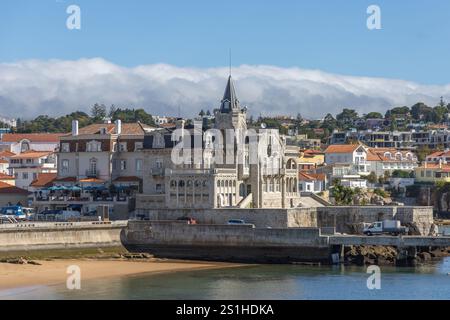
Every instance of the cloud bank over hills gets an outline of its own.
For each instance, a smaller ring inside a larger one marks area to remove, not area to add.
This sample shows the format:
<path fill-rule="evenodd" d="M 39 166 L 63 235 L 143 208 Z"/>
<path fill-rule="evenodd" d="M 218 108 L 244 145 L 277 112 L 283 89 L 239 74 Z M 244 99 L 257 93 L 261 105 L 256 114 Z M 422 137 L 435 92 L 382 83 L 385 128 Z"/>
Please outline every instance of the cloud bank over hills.
<path fill-rule="evenodd" d="M 30 60 L 0 64 L 0 115 L 12 117 L 29 118 L 44 114 L 51 116 L 63 115 L 78 110 L 89 112 L 91 106 L 96 103 L 121 107 L 143 108 L 154 115 L 177 115 L 179 109 L 182 116 L 195 116 L 201 109 L 210 110 L 218 107 L 223 94 L 228 74 L 228 68 L 198 68 L 180 67 L 164 64 L 145 65 L 129 68 L 120 66 L 99 58 L 72 61 L 54 60 Z M 242 105 L 248 106 L 250 114 L 256 115 L 302 114 L 306 118 L 318 119 L 329 113 L 334 114 L 341 111 L 342 107 L 354 108 L 361 114 L 373 111 L 385 112 L 389 108 L 396 106 L 411 105 L 419 101 L 433 106 L 438 103 L 440 96 L 450 97 L 450 85 L 423 85 L 413 82 L 401 80 L 340 75 L 314 70 L 268 66 L 243 65 L 232 69 L 237 92 Z"/>

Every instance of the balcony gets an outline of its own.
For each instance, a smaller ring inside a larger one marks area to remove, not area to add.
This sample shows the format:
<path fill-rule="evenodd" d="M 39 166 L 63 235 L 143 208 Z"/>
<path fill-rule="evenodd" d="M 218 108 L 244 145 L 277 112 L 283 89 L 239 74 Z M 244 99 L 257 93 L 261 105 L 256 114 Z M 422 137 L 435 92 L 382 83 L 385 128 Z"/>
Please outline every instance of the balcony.
<path fill-rule="evenodd" d="M 88 171 L 87 169 L 85 173 L 86 177 L 91 178 L 98 178 L 100 175 L 100 171 L 98 170 L 93 170 L 89 169 Z"/>
<path fill-rule="evenodd" d="M 152 176 L 164 176 L 164 168 L 153 168 L 149 171 L 152 171 L 150 172 Z"/>

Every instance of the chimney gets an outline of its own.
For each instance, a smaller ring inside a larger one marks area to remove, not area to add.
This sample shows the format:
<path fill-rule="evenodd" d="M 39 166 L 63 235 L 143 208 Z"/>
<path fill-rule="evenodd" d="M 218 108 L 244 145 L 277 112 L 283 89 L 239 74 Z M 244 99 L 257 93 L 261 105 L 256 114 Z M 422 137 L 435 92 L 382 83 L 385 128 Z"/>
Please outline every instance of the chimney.
<path fill-rule="evenodd" d="M 122 124 L 120 119 L 119 119 L 115 121 L 115 133 L 118 135 L 120 135 L 122 131 Z"/>
<path fill-rule="evenodd" d="M 79 131 L 79 124 L 78 120 L 72 120 L 72 136 L 77 136 Z"/>

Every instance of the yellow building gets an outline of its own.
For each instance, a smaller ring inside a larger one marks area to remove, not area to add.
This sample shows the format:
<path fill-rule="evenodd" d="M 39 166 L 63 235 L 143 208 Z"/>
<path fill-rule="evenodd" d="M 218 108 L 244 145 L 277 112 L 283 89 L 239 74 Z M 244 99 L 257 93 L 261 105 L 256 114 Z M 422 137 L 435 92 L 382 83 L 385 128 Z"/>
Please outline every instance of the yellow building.
<path fill-rule="evenodd" d="M 300 156 L 298 161 L 299 169 L 302 170 L 310 170 L 322 165 L 323 165 L 325 158 L 324 152 L 321 151 L 308 149 L 309 150 L 302 151 L 300 152 Z"/>
<path fill-rule="evenodd" d="M 428 163 L 423 164 L 425 165 L 415 168 L 415 176 L 416 182 L 434 183 L 439 182 L 450 182 L 450 165 L 448 164 L 436 163 L 438 164 Z"/>

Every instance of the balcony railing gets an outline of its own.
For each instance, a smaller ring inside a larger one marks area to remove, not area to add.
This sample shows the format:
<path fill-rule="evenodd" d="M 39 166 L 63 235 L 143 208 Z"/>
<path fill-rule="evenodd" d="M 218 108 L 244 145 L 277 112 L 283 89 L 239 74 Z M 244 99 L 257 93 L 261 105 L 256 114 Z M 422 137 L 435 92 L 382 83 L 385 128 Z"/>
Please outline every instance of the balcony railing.
<path fill-rule="evenodd" d="M 152 168 L 151 171 L 151 175 L 154 176 L 164 176 L 164 168 Z"/>
<path fill-rule="evenodd" d="M 90 170 L 86 170 L 86 177 L 92 178 L 96 178 L 100 176 L 100 171 L 98 170 L 94 170 L 88 169 Z"/>

